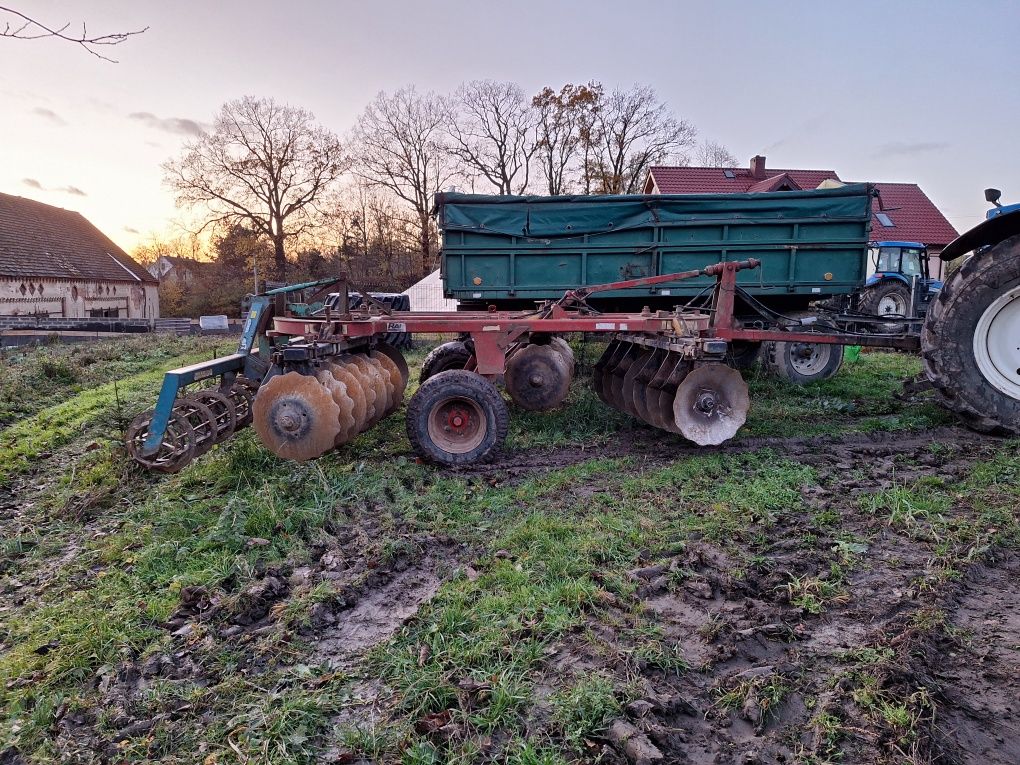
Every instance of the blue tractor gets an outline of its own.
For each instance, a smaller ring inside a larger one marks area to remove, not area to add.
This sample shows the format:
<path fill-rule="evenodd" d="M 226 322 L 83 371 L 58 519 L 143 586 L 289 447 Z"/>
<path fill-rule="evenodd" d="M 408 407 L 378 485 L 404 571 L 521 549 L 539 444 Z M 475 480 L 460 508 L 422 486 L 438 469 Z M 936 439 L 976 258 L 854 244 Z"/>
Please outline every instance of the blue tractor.
<path fill-rule="evenodd" d="M 922 242 L 882 241 L 873 244 L 871 251 L 875 273 L 869 276 L 859 296 L 859 309 L 865 313 L 888 318 L 920 318 L 925 316 L 932 299 L 943 286 L 943 281 L 930 277 L 928 249 Z"/>

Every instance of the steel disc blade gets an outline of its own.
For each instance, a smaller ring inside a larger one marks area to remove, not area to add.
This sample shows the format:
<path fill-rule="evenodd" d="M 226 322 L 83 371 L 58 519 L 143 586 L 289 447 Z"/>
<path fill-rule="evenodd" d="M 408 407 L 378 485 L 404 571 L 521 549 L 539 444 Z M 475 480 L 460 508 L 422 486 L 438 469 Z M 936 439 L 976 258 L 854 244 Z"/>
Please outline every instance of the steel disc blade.
<path fill-rule="evenodd" d="M 401 390 L 405 389 L 409 378 L 409 369 L 406 361 L 402 353 L 396 348 L 390 344 L 385 342 L 380 342 L 375 345 L 375 350 L 389 357 L 394 363 L 399 371 L 402 381 L 402 386 Z"/>
<path fill-rule="evenodd" d="M 382 419 L 388 407 L 388 399 L 386 383 L 384 382 L 382 373 L 362 354 L 352 354 L 344 359 L 358 366 L 362 374 L 363 382 L 370 386 L 374 392 L 373 405 L 373 412 L 369 419 L 368 426 L 372 426 Z"/>
<path fill-rule="evenodd" d="M 559 406 L 569 393 L 570 375 L 569 368 L 561 353 L 550 345 L 527 345 L 522 347 L 507 360 L 504 380 L 507 391 L 515 403 L 523 409 L 531 411 L 546 411 Z"/>
<path fill-rule="evenodd" d="M 362 433 L 369 428 L 376 420 L 376 389 L 371 376 L 362 366 L 355 362 L 354 357 L 350 355 L 340 356 L 340 366 L 346 370 L 357 379 L 364 397 L 365 413 L 364 419 L 360 429 Z"/>
<path fill-rule="evenodd" d="M 638 353 L 628 368 L 624 376 L 623 385 L 621 391 L 621 397 L 627 413 L 634 417 L 641 418 L 634 404 L 636 388 L 636 380 L 639 374 L 652 356 L 652 352 L 647 349 L 642 349 Z"/>
<path fill-rule="evenodd" d="M 624 395 L 624 386 L 626 374 L 638 356 L 643 352 L 643 348 L 634 344 L 629 344 L 627 351 L 620 359 L 618 364 L 612 371 L 612 375 L 609 381 L 609 394 L 615 408 L 626 413 L 630 414 L 629 404 Z"/>
<path fill-rule="evenodd" d="M 593 389 L 597 397 L 607 405 L 611 405 L 606 393 L 607 371 L 612 361 L 620 346 L 619 340 L 612 340 L 607 345 L 603 353 L 593 367 L 592 376 Z"/>
<path fill-rule="evenodd" d="M 355 423 L 352 437 L 366 428 L 368 420 L 368 407 L 365 391 L 360 380 L 360 375 L 353 372 L 351 366 L 330 361 L 326 368 L 335 378 L 344 384 L 348 395 L 353 403 L 352 416 Z"/>
<path fill-rule="evenodd" d="M 644 359 L 640 369 L 634 376 L 631 402 L 635 416 L 651 425 L 646 402 L 646 397 L 649 383 L 661 364 L 663 353 L 658 349 L 649 351 Z"/>
<path fill-rule="evenodd" d="M 569 373 L 572 379 L 575 372 L 575 360 L 572 348 L 563 337 L 555 336 L 550 339 L 549 345 L 559 352 L 567 363 Z"/>
<path fill-rule="evenodd" d="M 405 384 L 405 379 L 396 363 L 387 355 L 377 350 L 372 350 L 369 355 L 370 361 L 377 363 L 388 378 L 389 382 L 388 391 L 390 399 L 389 405 L 383 417 L 388 416 L 398 409 L 403 399 Z"/>
<path fill-rule="evenodd" d="M 692 367 L 691 362 L 680 357 L 676 354 L 670 352 L 650 383 L 646 398 L 651 423 L 657 427 L 666 431 L 676 433 L 680 432 L 675 422 L 672 408 L 675 397 L 677 387 L 687 375 Z"/>
<path fill-rule="evenodd" d="M 323 367 L 316 374 L 316 378 L 330 393 L 339 410 L 338 418 L 340 430 L 335 439 L 335 445 L 340 445 L 347 442 L 357 434 L 356 424 L 353 413 L 354 403 L 347 392 L 346 385 L 335 377 L 328 368 Z"/>
<path fill-rule="evenodd" d="M 216 444 L 224 441 L 234 433 L 237 421 L 236 417 L 237 413 L 235 402 L 219 391 L 210 389 L 203 389 L 190 393 L 189 397 L 202 403 L 211 409 L 216 418 L 217 427 Z"/>
<path fill-rule="evenodd" d="M 332 449 L 340 431 L 339 408 L 330 393 L 315 377 L 294 372 L 289 372 L 272 378 L 261 387 L 255 399 L 253 425 L 263 444 L 276 455 L 289 459 L 300 460 L 313 459 Z"/>
<path fill-rule="evenodd" d="M 715 445 L 723 443 L 733 437 L 744 423 L 749 409 L 748 389 L 739 372 L 722 363 L 697 367 L 685 377 L 678 387 L 673 404 L 673 412 L 676 425 L 683 437 L 700 445 Z"/>
<path fill-rule="evenodd" d="M 194 431 L 195 443 L 195 457 L 201 456 L 210 450 L 216 442 L 216 417 L 210 407 L 186 395 L 175 403 L 173 411 L 183 415 L 188 421 Z"/>

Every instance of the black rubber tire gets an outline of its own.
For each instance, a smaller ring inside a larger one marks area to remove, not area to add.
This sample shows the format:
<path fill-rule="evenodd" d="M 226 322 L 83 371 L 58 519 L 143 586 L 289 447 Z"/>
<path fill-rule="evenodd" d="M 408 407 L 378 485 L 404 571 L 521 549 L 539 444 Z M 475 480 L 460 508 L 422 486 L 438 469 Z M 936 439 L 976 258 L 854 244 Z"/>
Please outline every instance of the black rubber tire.
<path fill-rule="evenodd" d="M 988 382 L 977 365 L 974 352 L 974 334 L 979 320 L 988 307 L 1000 296 L 1020 285 L 1020 236 L 1014 236 L 980 253 L 972 255 L 947 277 L 942 288 L 930 306 L 921 333 L 921 350 L 925 371 L 943 404 L 952 411 L 970 428 L 987 433 L 1020 433 L 1020 400 L 1011 397 Z"/>
<path fill-rule="evenodd" d="M 449 370 L 438 373 L 422 383 L 409 402 L 407 410 L 407 434 L 414 449 L 424 460 L 448 466 L 464 465 L 491 460 L 500 450 L 508 432 L 509 422 L 509 411 L 501 394 L 493 384 L 476 373 L 464 370 Z M 477 406 L 484 418 L 484 431 L 479 444 L 469 451 L 458 453 L 446 450 L 430 436 L 429 420 L 433 410 L 454 399 L 466 400 Z"/>
<path fill-rule="evenodd" d="M 437 374 L 444 371 L 464 369 L 472 354 L 463 341 L 458 340 L 441 344 L 432 350 L 426 357 L 422 365 L 418 382 L 423 383 Z"/>
<path fill-rule="evenodd" d="M 860 294 L 859 311 L 866 314 L 877 316 L 884 316 L 879 311 L 880 302 L 886 297 L 896 293 L 903 301 L 904 317 L 909 310 L 911 295 L 911 290 L 907 285 L 895 279 L 888 279 L 870 287 L 865 288 Z M 897 334 L 906 331 L 906 323 L 888 323 L 876 325 L 874 332 L 882 334 Z"/>
<path fill-rule="evenodd" d="M 729 348 L 727 351 L 725 361 L 727 365 L 736 370 L 748 370 L 754 367 L 758 363 L 761 358 L 763 350 L 763 343 L 759 342 L 749 342 L 735 341 L 730 343 Z"/>
<path fill-rule="evenodd" d="M 768 372 L 793 384 L 802 385 L 829 379 L 835 375 L 842 366 L 844 350 L 843 345 L 817 344 L 820 352 L 829 352 L 828 358 L 815 373 L 808 375 L 795 368 L 792 359 L 792 354 L 803 344 L 785 341 L 768 341 L 763 344 L 763 364 Z M 809 313 L 790 314 L 795 317 L 808 317 Z"/>

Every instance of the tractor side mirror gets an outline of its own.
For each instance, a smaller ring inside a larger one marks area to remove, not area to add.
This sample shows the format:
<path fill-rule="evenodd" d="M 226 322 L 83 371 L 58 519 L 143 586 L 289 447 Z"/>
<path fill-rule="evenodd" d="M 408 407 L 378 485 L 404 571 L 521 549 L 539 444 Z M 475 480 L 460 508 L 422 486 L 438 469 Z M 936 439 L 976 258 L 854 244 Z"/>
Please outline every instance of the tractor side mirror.
<path fill-rule="evenodd" d="M 984 190 L 984 196 L 986 201 L 993 204 L 997 207 L 1002 206 L 998 203 L 1001 196 L 1001 191 L 994 188 L 988 188 Z"/>

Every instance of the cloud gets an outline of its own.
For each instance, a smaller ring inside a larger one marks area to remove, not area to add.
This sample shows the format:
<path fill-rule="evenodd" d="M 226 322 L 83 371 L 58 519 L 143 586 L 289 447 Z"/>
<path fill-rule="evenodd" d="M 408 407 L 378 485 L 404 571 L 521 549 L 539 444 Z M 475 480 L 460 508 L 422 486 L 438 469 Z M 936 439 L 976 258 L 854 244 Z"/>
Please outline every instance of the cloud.
<path fill-rule="evenodd" d="M 88 196 L 86 192 L 79 188 L 73 185 L 68 185 L 60 187 L 46 187 L 38 180 L 34 178 L 23 178 L 21 184 L 37 190 L 64 193 L 71 195 L 84 197 Z"/>
<path fill-rule="evenodd" d="M 136 234 L 136 235 L 140 233 L 138 230 L 132 227 L 128 226 L 124 226 L 123 231 L 130 234 Z"/>
<path fill-rule="evenodd" d="M 920 154 L 931 152 L 941 151 L 949 147 L 950 144 L 945 142 L 901 142 L 900 141 L 887 143 L 879 147 L 873 156 L 877 158 Z"/>
<path fill-rule="evenodd" d="M 65 120 L 62 117 L 52 110 L 44 107 L 35 107 L 32 111 L 32 113 L 47 120 L 56 125 L 63 126 L 67 124 Z"/>
<path fill-rule="evenodd" d="M 194 120 L 174 117 L 161 118 L 150 112 L 135 112 L 128 115 L 130 119 L 140 121 L 148 127 L 170 133 L 197 136 L 205 132 L 202 124 Z"/>

